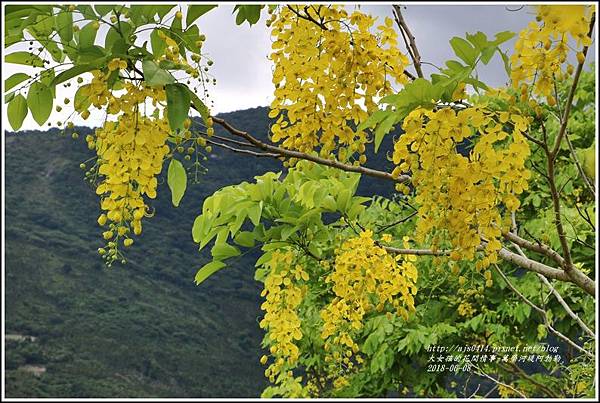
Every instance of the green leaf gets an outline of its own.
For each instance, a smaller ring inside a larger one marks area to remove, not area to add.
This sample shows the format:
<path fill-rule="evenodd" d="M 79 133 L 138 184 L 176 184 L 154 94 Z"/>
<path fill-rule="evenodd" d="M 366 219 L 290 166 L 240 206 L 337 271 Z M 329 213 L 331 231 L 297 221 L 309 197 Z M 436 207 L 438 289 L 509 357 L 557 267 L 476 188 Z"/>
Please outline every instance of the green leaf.
<path fill-rule="evenodd" d="M 472 85 L 475 90 L 481 89 L 486 90 L 490 89 L 489 88 L 485 83 L 479 80 L 469 77 L 468 77 L 464 79 L 464 83 Z"/>
<path fill-rule="evenodd" d="M 56 23 L 56 27 L 63 44 L 68 43 L 73 39 L 73 20 L 72 13 L 67 11 L 62 11 L 55 16 Z"/>
<path fill-rule="evenodd" d="M 160 60 L 159 63 L 159 67 L 166 70 L 179 70 L 186 69 L 184 65 L 178 63 L 174 63 L 173 61 L 164 59 L 166 60 Z"/>
<path fill-rule="evenodd" d="M 7 113 L 9 122 L 14 131 L 19 130 L 26 116 L 28 111 L 27 106 L 27 101 L 23 95 L 19 94 L 14 97 L 9 103 L 7 109 Z"/>
<path fill-rule="evenodd" d="M 210 276 L 222 268 L 226 267 L 226 264 L 220 261 L 216 260 L 209 263 L 200 268 L 196 274 L 195 278 L 195 282 L 198 286 Z"/>
<path fill-rule="evenodd" d="M 55 75 L 54 68 L 50 68 L 41 72 L 39 76 L 39 81 L 43 84 L 47 86 L 49 88 L 53 98 L 55 97 L 55 86 L 51 82 L 55 79 Z"/>
<path fill-rule="evenodd" d="M 78 48 L 81 49 L 88 48 L 94 45 L 96 37 L 98 30 L 92 27 L 93 22 L 91 22 L 82 27 L 78 33 Z"/>
<path fill-rule="evenodd" d="M 496 50 L 496 47 L 487 47 L 482 50 L 481 55 L 481 60 L 484 65 L 487 65 L 493 56 Z"/>
<path fill-rule="evenodd" d="M 500 54 L 503 61 L 505 70 L 508 76 L 510 77 L 511 73 L 511 68 L 509 58 L 505 52 L 501 51 L 501 50 L 498 46 L 497 50 L 499 54 Z"/>
<path fill-rule="evenodd" d="M 157 13 L 161 20 L 168 14 L 175 5 L 174 4 L 158 5 L 153 4 L 153 5 L 148 6 L 157 11 L 155 12 Z"/>
<path fill-rule="evenodd" d="M 181 35 L 186 48 L 193 52 L 197 53 L 201 53 L 200 47 L 195 44 L 199 41 L 200 36 L 199 29 L 197 25 L 192 26 L 187 28 Z"/>
<path fill-rule="evenodd" d="M 158 29 L 154 29 L 151 34 L 150 37 L 151 45 L 153 54 L 155 58 L 159 58 L 160 56 L 164 55 L 166 47 L 166 44 L 164 40 L 160 38 L 158 34 L 160 30 Z"/>
<path fill-rule="evenodd" d="M 488 46 L 488 42 L 487 37 L 483 32 L 479 31 L 475 34 L 466 34 L 466 36 L 467 40 L 473 44 L 478 50 L 481 50 Z"/>
<path fill-rule="evenodd" d="M 221 260 L 240 255 L 241 253 L 237 247 L 230 245 L 226 243 L 219 243 L 217 241 L 211 250 L 211 254 L 214 259 Z"/>
<path fill-rule="evenodd" d="M 392 128 L 396 121 L 396 117 L 394 114 L 390 114 L 385 118 L 381 124 L 379 124 L 374 134 L 374 149 L 375 153 L 377 153 L 382 141 L 384 137 Z"/>
<path fill-rule="evenodd" d="M 183 40 L 182 20 L 174 18 L 171 24 L 170 29 L 165 31 L 166 35 L 176 42 L 179 48 L 179 52 L 181 56 L 185 58 L 186 56 L 185 48 L 186 46 L 184 39 Z"/>
<path fill-rule="evenodd" d="M 129 47 L 129 43 L 127 42 L 133 28 L 129 23 L 121 21 L 119 24 L 119 28 L 121 32 L 114 26 L 109 29 L 105 38 L 105 49 L 112 51 L 113 56 L 117 56 L 116 54 L 124 55 Z"/>
<path fill-rule="evenodd" d="M 187 10 L 186 23 L 188 27 L 194 23 L 197 19 L 212 9 L 217 7 L 217 5 L 190 5 Z"/>
<path fill-rule="evenodd" d="M 171 190 L 172 198 L 172 202 L 175 207 L 178 207 L 181 200 L 185 192 L 187 185 L 187 175 L 185 169 L 180 161 L 172 159 L 169 165 L 168 170 L 168 177 L 167 179 L 168 185 Z"/>
<path fill-rule="evenodd" d="M 124 7 L 116 4 L 111 4 L 107 5 L 95 5 L 94 8 L 96 12 L 101 17 L 113 11 L 113 9 L 119 10 L 118 9 L 122 7 Z"/>
<path fill-rule="evenodd" d="M 242 231 L 238 233 L 237 233 L 235 237 L 234 238 L 234 242 L 241 246 L 248 247 L 253 247 L 255 244 L 255 237 L 253 233 L 248 231 Z"/>
<path fill-rule="evenodd" d="M 89 64 L 79 65 L 73 67 L 58 74 L 51 82 L 51 86 L 55 86 L 66 81 L 78 76 L 84 73 L 98 68 L 98 66 Z"/>
<path fill-rule="evenodd" d="M 367 128 L 368 128 L 372 127 L 380 122 L 387 116 L 392 112 L 385 110 L 379 110 L 375 112 L 369 117 L 369 118 L 358 126 L 356 130 L 359 132 Z M 381 102 L 384 102 L 382 98 Z"/>
<path fill-rule="evenodd" d="M 516 35 L 514 32 L 508 31 L 504 31 L 499 33 L 495 34 L 495 38 L 497 38 L 491 43 L 494 45 L 499 45 L 511 39 Z"/>
<path fill-rule="evenodd" d="M 206 126 L 207 124 L 208 126 L 208 120 L 210 117 L 209 110 L 199 97 L 187 87 L 185 88 L 187 88 L 190 95 L 191 101 L 194 107 L 200 114 Z"/>
<path fill-rule="evenodd" d="M 36 67 L 43 67 L 44 65 L 43 60 L 38 56 L 34 54 L 28 52 L 22 51 L 18 51 L 20 52 L 15 52 L 5 55 L 5 63 L 10 63 L 26 65 Z"/>
<path fill-rule="evenodd" d="M 473 66 L 476 60 L 478 53 L 474 47 L 468 42 L 464 39 L 459 37 L 454 37 L 450 40 L 450 44 L 454 51 L 457 56 L 468 64 L 468 65 Z"/>
<path fill-rule="evenodd" d="M 260 18 L 261 9 L 265 6 L 263 5 L 239 5 L 234 8 L 234 12 L 237 11 L 236 22 L 237 25 L 241 25 L 247 20 L 250 26 L 258 22 Z"/>
<path fill-rule="evenodd" d="M 60 49 L 55 41 L 42 34 L 36 34 L 30 32 L 33 37 L 42 45 L 43 45 L 51 56 L 54 61 L 58 63 L 62 63 L 65 57 L 63 51 Z"/>
<path fill-rule="evenodd" d="M 169 72 L 164 70 L 159 67 L 157 63 L 151 60 L 144 60 L 142 63 L 142 67 L 145 81 L 147 85 L 152 86 L 162 86 L 167 84 L 171 84 L 175 83 L 175 79 Z"/>
<path fill-rule="evenodd" d="M 166 92 L 167 106 L 167 114 L 170 126 L 172 131 L 176 132 L 184 129 L 183 123 L 188 117 L 190 105 L 190 98 L 189 91 L 186 85 L 178 83 L 174 84 L 167 84 L 165 88 Z"/>
<path fill-rule="evenodd" d="M 11 76 L 5 80 L 5 92 L 9 90 L 20 83 L 30 78 L 30 76 L 24 73 L 16 73 Z"/>
<path fill-rule="evenodd" d="M 196 217 L 194 221 L 192 231 L 193 241 L 196 243 L 200 243 L 207 232 L 207 228 L 210 228 L 210 223 L 207 222 L 207 214 L 202 214 Z"/>
<path fill-rule="evenodd" d="M 260 224 L 260 220 L 262 212 L 263 204 L 262 200 L 260 202 L 255 204 L 249 209 L 248 210 L 248 216 L 253 224 L 256 226 Z"/>
<path fill-rule="evenodd" d="M 76 92 L 74 98 L 74 107 L 75 111 L 80 112 L 88 109 L 91 104 L 91 100 L 89 94 L 89 90 L 92 86 L 89 84 L 85 84 L 81 86 Z M 85 96 L 84 94 L 87 90 L 87 94 Z"/>
<path fill-rule="evenodd" d="M 98 65 L 104 63 L 107 57 L 105 52 L 103 48 L 99 46 L 94 45 L 89 47 L 84 48 L 80 48 L 77 53 L 78 57 L 77 58 L 77 63 L 82 64 L 93 64 Z"/>
<path fill-rule="evenodd" d="M 96 19 L 97 17 L 96 12 L 95 14 L 94 10 L 91 5 L 79 5 L 75 8 L 87 19 Z"/>
<path fill-rule="evenodd" d="M 6 103 L 6 104 L 10 102 L 15 98 L 16 93 L 14 90 L 13 92 L 6 94 L 5 97 L 4 103 Z"/>
<path fill-rule="evenodd" d="M 451 70 L 449 71 L 456 73 L 464 71 L 464 70 L 469 67 L 463 65 L 459 62 L 455 60 L 449 60 L 445 62 L 446 66 Z"/>
<path fill-rule="evenodd" d="M 49 88 L 41 82 L 34 82 L 29 89 L 27 97 L 27 104 L 35 121 L 41 126 L 46 122 L 51 113 L 53 105 L 53 97 Z"/>

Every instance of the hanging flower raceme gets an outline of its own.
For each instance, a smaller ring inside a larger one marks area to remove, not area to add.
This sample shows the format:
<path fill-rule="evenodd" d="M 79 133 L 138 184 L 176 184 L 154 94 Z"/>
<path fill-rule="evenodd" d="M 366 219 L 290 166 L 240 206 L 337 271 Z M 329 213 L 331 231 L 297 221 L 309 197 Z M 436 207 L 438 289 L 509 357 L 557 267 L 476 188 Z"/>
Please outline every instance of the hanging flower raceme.
<path fill-rule="evenodd" d="M 101 198 L 101 208 L 103 212 L 97 220 L 100 225 L 106 228 L 102 235 L 108 244 L 98 250 L 109 265 L 115 260 L 123 258 L 118 251 L 120 243 L 127 247 L 133 244 L 132 234 L 140 235 L 142 231 L 142 218 L 148 214 L 148 207 L 144 198 L 156 198 L 157 175 L 161 172 L 164 160 L 170 149 L 166 143 L 170 130 L 166 117 L 157 109 L 154 116 L 147 116 L 141 112 L 147 108 L 146 101 L 155 106 L 166 100 L 164 89 L 124 83 L 124 95 L 114 96 L 109 89 L 107 82 L 108 76 L 95 70 L 93 80 L 86 90 L 86 95 L 90 97 L 92 104 L 98 107 L 107 106 L 107 115 L 116 115 L 116 120 L 107 120 L 104 125 L 86 138 L 89 148 L 95 150 L 98 157 L 94 169 L 97 176 L 97 185 L 96 192 Z M 126 68 L 126 62 L 116 59 L 108 63 L 109 70 Z"/>
<path fill-rule="evenodd" d="M 447 106 L 436 111 L 419 108 L 412 111 L 405 119 L 402 126 L 405 132 L 394 145 L 393 161 L 397 166 L 392 175 L 398 175 L 409 172 L 416 187 L 416 201 L 419 205 L 419 220 L 417 224 L 416 239 L 424 243 L 427 236 L 432 235 L 430 241 L 434 250 L 439 248 L 443 241 L 449 243 L 452 250 L 450 257 L 455 260 L 465 259 L 472 260 L 483 239 L 487 242 L 485 247 L 486 257 L 476 264 L 478 269 L 485 268 L 498 260 L 497 252 L 501 247 L 500 237 L 502 229 L 506 229 L 512 212 L 516 211 L 520 204 L 517 196 L 528 188 L 528 180 L 532 174 L 525 168 L 525 161 L 530 153 L 529 145 L 523 134 L 528 128 L 529 120 L 516 112 L 498 112 L 476 106 L 457 111 Z M 466 147 L 466 141 L 473 147 L 464 155 L 458 152 L 458 147 Z M 406 185 L 399 185 L 399 190 L 408 191 Z"/>
<path fill-rule="evenodd" d="M 292 370 L 296 367 L 300 354 L 300 350 L 296 343 L 302 338 L 301 323 L 297 310 L 306 292 L 306 287 L 299 284 L 309 279 L 308 275 L 299 264 L 295 263 L 295 253 L 291 250 L 273 252 L 272 256 L 266 267 L 269 273 L 265 280 L 264 289 L 261 294 L 266 300 L 260 307 L 266 312 L 259 326 L 267 331 L 266 337 L 270 345 L 270 353 L 273 361 L 265 371 L 265 375 L 272 384 L 285 385 L 287 392 L 292 394 L 288 397 L 298 397 L 302 394 L 301 378 L 293 376 Z M 267 364 L 269 357 L 265 356 L 261 358 L 261 364 Z M 290 392 L 294 389 L 298 389 L 295 394 Z"/>
<path fill-rule="evenodd" d="M 582 63 L 585 57 L 582 51 L 583 46 L 588 46 L 592 43 L 588 31 L 595 6 L 589 5 L 545 5 L 536 7 L 537 13 L 537 22 L 531 22 L 526 29 L 520 32 L 519 37 L 515 45 L 515 51 L 511 58 L 512 67 L 511 72 L 512 85 L 516 88 L 521 88 L 521 95 L 523 102 L 533 95 L 546 98 L 547 103 L 551 106 L 556 105 L 554 80 L 560 80 L 572 74 L 574 70 L 573 66 L 568 64 L 568 57 L 574 46 L 577 53 L 577 62 Z"/>
<path fill-rule="evenodd" d="M 275 86 L 274 96 L 269 117 L 278 119 L 271 129 L 273 142 L 281 142 L 285 148 L 308 152 L 319 149 L 321 156 L 329 158 L 337 148 L 337 157 L 343 161 L 352 161 L 356 164 L 364 163 L 366 159 L 364 152 L 368 139 L 365 132 L 353 130 L 353 126 L 367 119 L 368 111 L 377 109 L 375 99 L 392 93 L 392 82 L 403 83 L 407 80 L 403 73 L 408 60 L 398 49 L 396 35 L 390 18 L 386 18 L 384 25 L 378 26 L 376 35 L 370 32 L 375 22 L 375 18 L 357 11 L 349 13 L 339 5 L 300 7 L 291 5 L 286 7 L 280 7 L 272 23 L 273 51 L 270 57 L 274 64 L 273 79 Z"/>
<path fill-rule="evenodd" d="M 415 310 L 414 299 L 416 292 L 417 270 L 413 263 L 415 256 L 392 256 L 382 247 L 376 244 L 371 230 L 365 230 L 359 236 L 345 241 L 336 252 L 335 266 L 325 282 L 331 283 L 334 297 L 330 303 L 321 310 L 323 325 L 321 336 L 325 341 L 325 349 L 328 353 L 325 359 L 330 366 L 339 369 L 328 372 L 336 389 L 347 385 L 348 376 L 356 365 L 363 362 L 359 346 L 354 337 L 364 327 L 364 317 L 373 312 L 395 312 L 405 319 Z M 403 241 L 408 248 L 407 238 Z"/>

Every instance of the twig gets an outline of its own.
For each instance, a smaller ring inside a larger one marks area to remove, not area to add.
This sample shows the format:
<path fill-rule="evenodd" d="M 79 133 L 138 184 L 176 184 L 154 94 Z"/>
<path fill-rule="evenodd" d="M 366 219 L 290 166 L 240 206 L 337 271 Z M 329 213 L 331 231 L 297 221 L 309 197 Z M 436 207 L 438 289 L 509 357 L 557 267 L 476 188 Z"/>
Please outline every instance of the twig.
<path fill-rule="evenodd" d="M 442 256 L 449 255 L 450 251 L 444 250 L 434 251 L 430 249 L 406 249 L 384 246 L 387 252 L 397 254 L 407 255 L 426 256 Z"/>
<path fill-rule="evenodd" d="M 318 21 L 308 13 L 307 9 L 305 8 L 306 15 L 302 15 L 299 11 L 294 9 L 291 5 L 287 5 L 288 9 L 289 9 L 298 17 L 307 21 L 312 22 L 318 26 L 323 30 L 327 31 L 328 29 L 324 23 Z"/>
<path fill-rule="evenodd" d="M 489 379 L 496 383 L 496 384 L 501 385 L 512 390 L 518 394 L 523 398 L 527 398 L 527 396 L 523 394 L 523 393 L 511 386 L 494 378 L 487 374 L 479 367 L 473 364 L 473 366 L 480 372 L 475 372 L 479 375 Z"/>
<path fill-rule="evenodd" d="M 594 186 L 589 179 L 583 170 L 578 158 L 576 154 L 573 146 L 570 140 L 568 134 L 568 130 L 565 133 L 565 139 L 567 143 L 572 156 L 579 173 L 583 180 L 586 185 L 594 197 L 595 200 L 596 194 Z"/>
<path fill-rule="evenodd" d="M 584 46 L 582 52 L 584 56 L 584 60 L 582 62 L 578 63 L 570 90 L 567 99 L 565 109 L 561 117 L 561 124 L 559 132 L 551 154 L 553 160 L 555 159 L 560 149 L 560 144 L 567 128 L 568 120 L 572 105 L 572 103 L 579 80 L 582 72 L 589 46 Z M 595 12 L 591 18 L 588 35 L 591 38 L 595 22 Z"/>
<path fill-rule="evenodd" d="M 591 331 L 587 325 L 580 319 L 578 315 L 574 313 L 566 302 L 558 292 L 548 280 L 543 275 L 539 274 L 537 275 L 542 281 L 551 291 L 565 310 L 579 325 L 592 339 L 595 339 L 595 333 Z"/>
<path fill-rule="evenodd" d="M 415 38 L 412 34 L 409 28 L 402 15 L 401 9 L 399 5 L 393 5 L 394 15 L 395 20 L 397 24 L 401 31 L 405 33 L 408 38 L 409 44 L 409 52 L 413 60 L 414 66 L 418 77 L 422 78 L 424 77 L 421 66 L 421 58 L 418 49 L 416 45 Z"/>
<path fill-rule="evenodd" d="M 220 143 L 207 139 L 206 138 L 206 142 L 213 145 L 238 153 L 244 154 L 251 155 L 255 157 L 266 157 L 277 158 L 278 156 L 277 154 L 269 153 L 260 153 L 248 150 L 234 148 L 225 144 Z"/>
<path fill-rule="evenodd" d="M 417 214 L 417 211 L 415 211 L 408 216 L 400 219 L 390 224 L 385 225 L 379 228 L 376 232 L 377 233 L 379 233 L 389 228 L 394 226 L 405 222 L 409 220 Z"/>
<path fill-rule="evenodd" d="M 556 393 L 543 384 L 539 382 L 529 375 L 524 371 L 515 363 L 509 362 L 509 365 L 514 369 L 512 370 L 504 366 L 500 363 L 498 364 L 500 367 L 508 372 L 518 375 L 524 378 L 528 381 L 537 386 L 542 390 L 550 397 L 556 397 Z"/>

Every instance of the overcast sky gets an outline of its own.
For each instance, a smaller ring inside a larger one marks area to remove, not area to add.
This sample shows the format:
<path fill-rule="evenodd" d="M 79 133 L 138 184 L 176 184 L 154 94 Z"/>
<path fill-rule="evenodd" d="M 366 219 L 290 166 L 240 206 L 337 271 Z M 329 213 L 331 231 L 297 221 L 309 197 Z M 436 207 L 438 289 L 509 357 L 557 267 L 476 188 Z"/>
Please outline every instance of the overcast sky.
<path fill-rule="evenodd" d="M 271 44 L 269 29 L 265 26 L 266 8 L 259 23 L 251 27 L 246 23 L 242 26 L 235 25 L 232 5 L 222 4 L 197 20 L 200 30 L 207 38 L 203 50 L 215 61 L 211 71 L 217 79 L 217 87 L 211 86 L 210 96 L 215 102 L 213 113 L 225 112 L 268 105 L 273 91 L 271 80 L 271 64 L 267 58 Z M 527 7 L 520 8 L 518 4 L 513 3 L 508 5 L 480 5 L 468 4 L 446 5 L 406 5 L 404 15 L 416 39 L 423 61 L 442 66 L 444 61 L 455 57 L 448 41 L 452 37 L 482 31 L 492 39 L 495 33 L 506 30 L 520 32 L 534 17 L 532 9 Z M 503 84 L 508 80 L 502 64 L 498 58 L 488 65 L 478 69 L 481 79 L 494 86 Z M 392 16 L 391 4 L 362 4 L 362 10 L 380 17 L 381 22 L 385 16 Z M 103 114 L 96 112 L 86 121 L 75 119 L 74 124 L 98 125 L 102 120 Z M 24 66 L 3 64 L 3 79 L 16 72 L 25 70 Z M 61 100 L 66 96 L 72 97 L 75 85 L 66 90 L 60 87 L 56 99 Z M 23 125 L 23 129 L 39 129 L 37 125 L 29 115 Z M 51 116 L 52 124 L 66 118 L 54 111 Z M 512 49 L 514 39 L 502 45 L 503 49 Z M 424 65 L 426 75 L 436 70 L 433 66 Z M 594 53 L 587 57 L 596 57 Z M 3 119 L 7 124 L 4 112 Z M 349 3 L 348 7 L 355 7 Z"/>

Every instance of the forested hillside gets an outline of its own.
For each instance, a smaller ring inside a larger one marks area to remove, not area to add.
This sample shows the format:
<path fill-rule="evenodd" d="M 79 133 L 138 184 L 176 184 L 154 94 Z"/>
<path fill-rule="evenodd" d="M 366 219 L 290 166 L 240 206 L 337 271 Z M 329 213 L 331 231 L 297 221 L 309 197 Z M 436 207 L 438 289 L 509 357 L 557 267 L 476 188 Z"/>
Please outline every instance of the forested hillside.
<path fill-rule="evenodd" d="M 230 269 L 222 271 L 198 287 L 193 284 L 196 270 L 209 260 L 210 248 L 199 254 L 191 236 L 192 223 L 200 211 L 203 199 L 221 187 L 246 180 L 270 170 L 281 170 L 279 161 L 242 156 L 217 148 L 204 164 L 209 169 L 198 184 L 190 186 L 179 208 L 173 208 L 163 174 L 157 200 L 151 202 L 157 214 L 144 223 L 144 232 L 129 252 L 127 265 L 117 264 L 107 270 L 96 250 L 102 245 L 101 231 L 96 222 L 99 212 L 99 201 L 93 189 L 85 182 L 79 164 L 92 156 L 83 139 L 91 129 L 77 127 L 78 141 L 55 130 L 6 133 L 6 335 L 6 396 L 13 397 L 238 397 L 258 396 L 265 386 L 264 369 L 259 363 L 261 332 L 258 325 L 260 315 L 260 284 L 253 279 L 256 254 L 250 253 L 241 256 Z M 268 130 L 267 108 L 256 108 L 222 115 L 227 121 L 263 139 Z M 389 135 L 377 157 L 369 156 L 369 166 L 382 167 L 392 139 Z M 359 189 L 366 194 L 387 194 L 392 187 L 381 181 Z M 19 340 L 18 335 L 34 336 L 35 340 Z"/>

